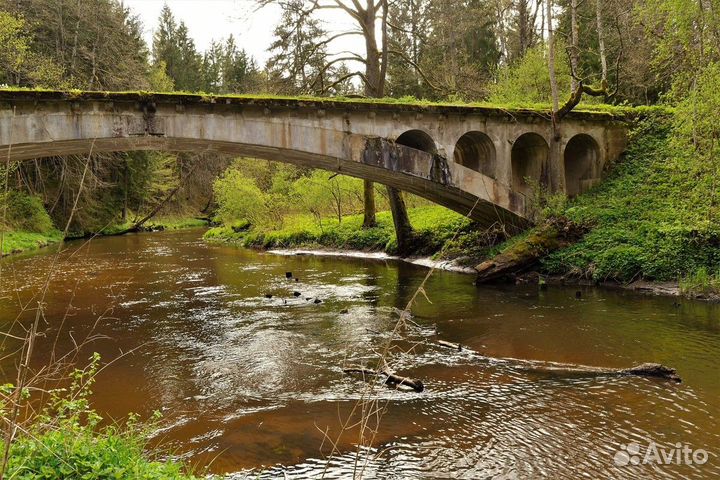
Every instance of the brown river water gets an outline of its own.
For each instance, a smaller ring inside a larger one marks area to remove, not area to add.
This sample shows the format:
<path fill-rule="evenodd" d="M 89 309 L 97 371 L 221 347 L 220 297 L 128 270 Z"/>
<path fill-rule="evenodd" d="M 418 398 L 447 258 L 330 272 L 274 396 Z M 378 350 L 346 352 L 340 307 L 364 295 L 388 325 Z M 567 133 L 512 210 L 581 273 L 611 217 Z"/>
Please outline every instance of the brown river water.
<path fill-rule="evenodd" d="M 397 261 L 305 256 L 283 256 L 203 243 L 201 230 L 97 238 L 87 245 L 72 242 L 58 260 L 45 302 L 45 339 L 38 344 L 33 364 L 47 363 L 55 336 L 57 353 L 65 352 L 90 332 L 100 335 L 80 358 L 97 350 L 105 361 L 118 359 L 99 374 L 92 405 L 108 419 L 122 419 L 131 411 L 147 417 L 159 409 L 165 417 L 155 440 L 202 471 L 242 478 L 350 478 L 360 476 L 356 461 L 357 430 L 344 434 L 331 458 L 324 431 L 336 438 L 338 427 L 365 389 L 362 380 L 342 374 L 343 361 L 367 358 L 396 323 L 395 308 L 403 308 L 427 272 L 426 268 Z M 495 286 L 475 288 L 469 275 L 438 271 L 432 277 L 412 314 L 427 336 L 458 342 L 483 356 L 426 345 L 400 357 L 397 371 L 423 380 L 427 390 L 417 394 L 382 388 L 378 394 L 388 405 L 372 448 L 362 453 L 364 478 L 638 478 L 720 478 L 720 306 L 609 290 L 585 288 L 577 299 L 576 288 Z M 5 331 L 42 284 L 55 256 L 49 251 L 3 259 L 0 283 L 0 321 Z M 681 385 L 649 378 L 584 375 L 528 367 L 528 360 L 619 368 L 654 361 L 675 367 L 684 380 Z M 673 453 L 682 448 L 692 449 L 702 464 L 690 464 Z M 3 360 L 3 378 L 11 381 L 16 359 Z M 670 461 L 645 455 L 652 451 L 672 456 Z M 19 315 L 24 322 L 35 316 L 31 309 Z M 287 270 L 299 278 L 298 283 L 284 278 Z"/>

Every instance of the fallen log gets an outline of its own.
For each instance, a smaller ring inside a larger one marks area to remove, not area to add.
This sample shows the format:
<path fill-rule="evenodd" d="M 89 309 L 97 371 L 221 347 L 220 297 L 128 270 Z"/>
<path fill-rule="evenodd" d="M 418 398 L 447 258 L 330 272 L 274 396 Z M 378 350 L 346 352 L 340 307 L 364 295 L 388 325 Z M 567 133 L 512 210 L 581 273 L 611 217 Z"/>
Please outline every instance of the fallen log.
<path fill-rule="evenodd" d="M 375 370 L 360 366 L 352 366 L 343 368 L 343 372 L 347 374 L 360 374 L 364 376 L 386 376 L 385 384 L 392 385 L 403 385 L 409 387 L 417 392 L 422 392 L 424 388 L 423 382 L 417 379 L 412 379 L 408 377 L 401 377 L 387 370 Z"/>
<path fill-rule="evenodd" d="M 455 343 L 443 340 L 437 340 L 437 344 L 441 346 L 460 351 L 462 350 L 462 348 L 461 344 L 457 343 Z"/>
<path fill-rule="evenodd" d="M 483 359 L 504 362 L 516 368 L 526 371 L 559 373 L 570 376 L 604 376 L 610 375 L 625 376 L 639 376 L 657 378 L 681 383 L 682 379 L 677 373 L 676 369 L 657 363 L 643 363 L 630 368 L 608 368 L 550 362 L 541 362 L 512 358 L 497 358 L 485 356 L 471 349 L 465 348 L 465 351 Z M 443 340 L 437 340 L 437 345 L 461 351 L 463 347 L 459 344 Z"/>
<path fill-rule="evenodd" d="M 550 219 L 538 227 L 524 239 L 511 246 L 493 258 L 483 262 L 474 268 L 477 272 L 476 284 L 492 281 L 526 271 L 539 263 L 540 259 L 551 252 L 565 247 L 578 241 L 586 232 L 586 228 L 565 218 L 560 217 Z"/>
<path fill-rule="evenodd" d="M 653 363 L 644 363 L 628 369 L 620 370 L 620 374 L 642 376 L 666 379 L 681 383 L 681 378 L 677 373 L 676 369 L 661 364 Z"/>

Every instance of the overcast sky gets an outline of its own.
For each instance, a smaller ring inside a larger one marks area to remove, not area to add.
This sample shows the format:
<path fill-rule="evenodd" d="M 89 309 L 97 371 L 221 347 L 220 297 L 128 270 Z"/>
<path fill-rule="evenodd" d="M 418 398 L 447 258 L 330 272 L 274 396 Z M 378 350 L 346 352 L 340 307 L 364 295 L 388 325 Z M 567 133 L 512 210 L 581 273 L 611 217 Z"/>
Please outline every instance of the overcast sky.
<path fill-rule="evenodd" d="M 149 47 L 152 43 L 152 37 L 163 5 L 167 3 L 178 21 L 184 21 L 199 50 L 205 51 L 213 39 L 218 40 L 232 34 L 236 37 L 237 43 L 255 58 L 262 67 L 269 56 L 267 50 L 273 39 L 273 31 L 281 16 L 280 7 L 272 6 L 266 7 L 258 11 L 254 0 L 124 0 L 125 5 L 141 18 L 144 29 L 144 35 Z M 343 12 L 332 10 L 323 11 L 322 19 L 326 29 L 331 32 L 353 28 L 352 21 Z M 359 37 L 351 36 L 340 39 L 332 46 L 332 51 L 350 50 L 364 53 L 364 46 Z"/>

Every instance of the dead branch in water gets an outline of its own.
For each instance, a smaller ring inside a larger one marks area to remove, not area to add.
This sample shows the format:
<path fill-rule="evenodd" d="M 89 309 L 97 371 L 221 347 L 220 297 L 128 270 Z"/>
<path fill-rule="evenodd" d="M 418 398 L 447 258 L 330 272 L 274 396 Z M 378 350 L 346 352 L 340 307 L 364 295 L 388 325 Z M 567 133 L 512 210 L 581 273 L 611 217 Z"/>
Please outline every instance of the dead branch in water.
<path fill-rule="evenodd" d="M 385 383 L 389 385 L 403 385 L 411 388 L 417 392 L 422 392 L 424 388 L 423 382 L 417 379 L 412 379 L 408 377 L 401 377 L 387 370 L 375 370 L 360 366 L 350 366 L 342 369 L 345 374 L 360 374 L 364 377 L 369 376 L 373 377 L 378 376 L 385 376 L 386 378 Z"/>

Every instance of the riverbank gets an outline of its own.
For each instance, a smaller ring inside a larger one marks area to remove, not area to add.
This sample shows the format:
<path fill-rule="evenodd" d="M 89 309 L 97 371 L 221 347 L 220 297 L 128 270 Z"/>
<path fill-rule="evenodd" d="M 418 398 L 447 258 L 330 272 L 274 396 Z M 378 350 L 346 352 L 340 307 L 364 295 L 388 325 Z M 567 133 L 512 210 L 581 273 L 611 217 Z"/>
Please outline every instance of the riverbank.
<path fill-rule="evenodd" d="M 359 214 L 346 216 L 340 221 L 336 218 L 328 218 L 318 222 L 312 216 L 299 214 L 285 217 L 282 228 L 262 228 L 254 227 L 244 222 L 212 228 L 204 236 L 207 241 L 227 243 L 250 248 L 275 249 L 338 250 L 349 250 L 363 252 L 383 252 L 390 255 L 398 253 L 391 212 L 377 212 L 377 226 L 373 228 L 362 228 L 363 216 Z M 451 240 L 456 231 L 460 231 L 462 235 L 469 235 L 476 231 L 471 221 L 459 214 L 439 206 L 424 206 L 408 209 L 408 214 L 416 234 L 415 249 L 408 256 L 421 257 L 432 256 L 441 250 L 446 243 Z"/>
<path fill-rule="evenodd" d="M 628 286 L 637 291 L 682 295 L 702 299 L 717 299 L 720 292 L 720 224 L 716 216 L 718 208 L 714 199 L 718 192 L 714 182 L 714 166 L 678 147 L 674 120 L 664 116 L 649 116 L 633 129 L 625 158 L 615 165 L 603 183 L 573 200 L 559 202 L 544 212 L 547 218 L 564 219 L 587 230 L 580 240 L 544 254 L 533 267 L 539 274 L 561 279 L 567 284 L 586 282 L 595 284 Z M 532 235 L 528 234 L 500 244 L 495 253 L 508 255 L 526 248 Z"/>
<path fill-rule="evenodd" d="M 64 240 L 62 232 L 54 228 L 45 231 L 37 232 L 17 230 L 7 230 L 3 232 L 2 251 L 2 257 L 15 254 L 35 251 L 52 245 Z M 209 226 L 209 220 L 195 217 L 168 216 L 153 219 L 145 224 L 144 229 L 148 231 L 176 230 L 205 227 Z M 92 236 L 107 236 L 118 235 L 134 225 L 129 222 L 122 224 L 111 225 L 98 233 L 73 234 L 68 236 L 66 240 L 86 238 Z"/>

